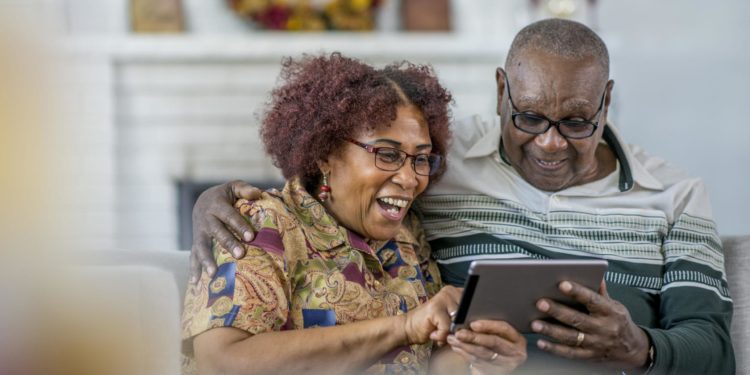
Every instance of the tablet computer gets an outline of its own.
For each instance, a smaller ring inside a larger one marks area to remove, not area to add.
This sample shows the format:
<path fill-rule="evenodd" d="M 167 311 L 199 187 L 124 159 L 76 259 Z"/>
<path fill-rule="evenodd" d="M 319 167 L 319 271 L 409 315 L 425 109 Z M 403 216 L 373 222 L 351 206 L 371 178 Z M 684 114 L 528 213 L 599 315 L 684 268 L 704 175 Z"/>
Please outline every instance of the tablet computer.
<path fill-rule="evenodd" d="M 566 280 L 578 283 L 593 290 L 598 291 L 608 264 L 606 260 L 544 260 L 527 259 L 523 260 L 473 261 L 470 266 L 462 297 L 451 326 L 452 333 L 476 320 L 504 320 L 522 333 L 532 332 L 530 326 L 532 320 L 549 318 L 545 314 L 537 310 L 536 303 L 540 298 L 548 298 L 580 310 L 585 311 L 583 306 L 560 292 L 558 288 L 559 283 Z"/>

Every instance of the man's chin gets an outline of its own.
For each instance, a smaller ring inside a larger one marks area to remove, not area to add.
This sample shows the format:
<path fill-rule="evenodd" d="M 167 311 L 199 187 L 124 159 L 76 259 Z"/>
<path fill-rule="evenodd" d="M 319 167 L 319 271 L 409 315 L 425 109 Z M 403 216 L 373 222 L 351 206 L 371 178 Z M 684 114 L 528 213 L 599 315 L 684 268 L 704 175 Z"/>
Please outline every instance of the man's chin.
<path fill-rule="evenodd" d="M 543 191 L 552 192 L 556 192 L 562 190 L 567 187 L 567 180 L 560 178 L 539 178 L 539 173 L 528 174 L 525 170 L 521 175 L 527 182 L 536 188 Z"/>
<path fill-rule="evenodd" d="M 565 189 L 566 185 L 564 181 L 537 180 L 526 179 L 531 185 L 540 190 L 548 192 L 556 192 Z"/>

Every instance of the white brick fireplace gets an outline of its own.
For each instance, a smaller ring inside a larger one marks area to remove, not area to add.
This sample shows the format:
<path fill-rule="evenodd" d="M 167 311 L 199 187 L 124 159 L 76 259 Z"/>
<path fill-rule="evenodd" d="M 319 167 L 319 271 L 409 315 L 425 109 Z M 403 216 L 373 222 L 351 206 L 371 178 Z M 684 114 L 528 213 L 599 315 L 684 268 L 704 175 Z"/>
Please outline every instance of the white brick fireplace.
<path fill-rule="evenodd" d="M 379 66 L 395 60 L 405 59 L 415 62 L 432 62 L 446 86 L 450 88 L 460 106 L 453 110 L 458 115 L 491 111 L 494 105 L 494 85 L 491 78 L 503 57 L 495 50 L 484 52 L 479 43 L 466 43 L 461 37 L 441 35 L 350 35 L 267 35 L 256 40 L 251 37 L 216 38 L 178 37 L 156 38 L 132 38 L 106 43 L 86 42 L 84 48 L 110 79 L 110 87 L 98 86 L 100 93 L 111 97 L 112 143 L 114 153 L 109 155 L 114 172 L 111 180 L 114 204 L 111 219 L 114 247 L 145 249 L 186 247 L 179 244 L 179 183 L 210 183 L 239 178 L 265 184 L 281 181 L 281 176 L 266 157 L 258 136 L 258 113 L 276 81 L 282 56 L 296 56 L 303 52 L 341 51 Z"/>

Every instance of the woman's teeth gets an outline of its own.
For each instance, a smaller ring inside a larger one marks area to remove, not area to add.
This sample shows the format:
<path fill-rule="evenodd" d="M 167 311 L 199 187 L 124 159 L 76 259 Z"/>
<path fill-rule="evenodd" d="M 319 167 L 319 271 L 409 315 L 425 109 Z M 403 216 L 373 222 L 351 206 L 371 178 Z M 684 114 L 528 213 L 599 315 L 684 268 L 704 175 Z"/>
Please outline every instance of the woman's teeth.
<path fill-rule="evenodd" d="M 407 206 L 408 202 L 409 201 L 393 198 L 380 198 L 381 201 L 390 205 L 395 206 L 402 208 Z"/>
<path fill-rule="evenodd" d="M 399 215 L 400 211 L 408 205 L 409 202 L 410 201 L 396 198 L 385 197 L 387 198 L 377 198 L 382 208 L 387 212 L 392 215 Z"/>

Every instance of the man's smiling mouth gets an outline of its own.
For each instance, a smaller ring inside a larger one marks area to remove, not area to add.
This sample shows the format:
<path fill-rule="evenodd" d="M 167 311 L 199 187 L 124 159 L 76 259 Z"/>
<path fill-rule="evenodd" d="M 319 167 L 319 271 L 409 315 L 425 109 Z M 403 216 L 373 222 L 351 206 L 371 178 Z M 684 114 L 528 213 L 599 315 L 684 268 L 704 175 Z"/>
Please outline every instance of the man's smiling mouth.
<path fill-rule="evenodd" d="M 534 160 L 537 165 L 546 170 L 556 170 L 560 168 L 564 165 L 567 160 L 568 159 L 550 160 L 544 160 L 536 158 Z"/>

